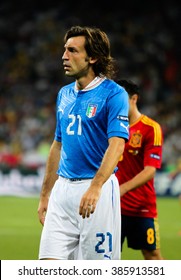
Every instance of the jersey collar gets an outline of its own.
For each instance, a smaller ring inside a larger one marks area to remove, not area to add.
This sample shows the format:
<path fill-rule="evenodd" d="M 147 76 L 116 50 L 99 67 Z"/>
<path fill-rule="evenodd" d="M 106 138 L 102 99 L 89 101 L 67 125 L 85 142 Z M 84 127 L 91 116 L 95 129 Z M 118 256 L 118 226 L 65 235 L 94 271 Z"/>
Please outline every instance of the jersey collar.
<path fill-rule="evenodd" d="M 105 76 L 100 77 L 98 76 L 93 79 L 95 80 L 93 80 L 82 90 L 80 91 L 88 91 L 93 89 L 100 85 L 106 78 Z M 76 86 L 76 82 L 75 85 L 75 91 L 79 91 Z"/>

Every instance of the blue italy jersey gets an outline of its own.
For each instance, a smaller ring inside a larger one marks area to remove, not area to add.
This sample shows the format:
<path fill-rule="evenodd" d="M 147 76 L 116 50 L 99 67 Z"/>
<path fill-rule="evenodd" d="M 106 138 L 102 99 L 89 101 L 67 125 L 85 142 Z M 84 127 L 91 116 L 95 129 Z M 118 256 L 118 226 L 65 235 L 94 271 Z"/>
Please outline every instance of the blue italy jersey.
<path fill-rule="evenodd" d="M 62 143 L 61 156 L 59 164 L 58 175 L 68 178 L 93 178 L 100 165 L 106 150 L 108 147 L 108 139 L 115 136 L 123 138 L 127 141 L 129 137 L 128 133 L 128 112 L 129 106 L 128 99 L 128 95 L 124 88 L 115 83 L 114 81 L 104 78 L 97 77 L 83 90 L 77 91 L 75 87 L 75 82 L 65 86 L 59 91 L 57 99 L 57 119 L 55 135 L 55 140 Z"/>

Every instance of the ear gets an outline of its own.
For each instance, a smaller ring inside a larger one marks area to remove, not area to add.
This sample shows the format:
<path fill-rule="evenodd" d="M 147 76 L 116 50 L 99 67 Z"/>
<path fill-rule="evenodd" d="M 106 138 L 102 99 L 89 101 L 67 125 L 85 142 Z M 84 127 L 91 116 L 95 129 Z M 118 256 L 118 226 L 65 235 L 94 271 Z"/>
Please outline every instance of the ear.
<path fill-rule="evenodd" d="M 138 95 L 137 94 L 133 94 L 131 98 L 135 103 L 136 103 L 138 99 Z"/>
<path fill-rule="evenodd" d="M 99 59 L 95 58 L 89 57 L 89 63 L 91 64 L 93 64 Z"/>

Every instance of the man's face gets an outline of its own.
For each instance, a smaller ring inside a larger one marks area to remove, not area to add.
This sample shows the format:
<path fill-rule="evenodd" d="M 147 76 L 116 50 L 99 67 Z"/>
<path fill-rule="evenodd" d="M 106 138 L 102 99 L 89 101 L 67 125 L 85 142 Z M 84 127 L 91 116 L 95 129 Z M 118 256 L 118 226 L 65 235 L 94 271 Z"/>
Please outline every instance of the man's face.
<path fill-rule="evenodd" d="M 83 36 L 76 36 L 78 37 L 73 37 L 69 38 L 65 44 L 65 50 L 62 57 L 65 74 L 67 76 L 74 77 L 77 79 L 83 76 L 87 75 L 90 65 L 90 59 L 87 55 L 85 48 L 85 37 Z"/>

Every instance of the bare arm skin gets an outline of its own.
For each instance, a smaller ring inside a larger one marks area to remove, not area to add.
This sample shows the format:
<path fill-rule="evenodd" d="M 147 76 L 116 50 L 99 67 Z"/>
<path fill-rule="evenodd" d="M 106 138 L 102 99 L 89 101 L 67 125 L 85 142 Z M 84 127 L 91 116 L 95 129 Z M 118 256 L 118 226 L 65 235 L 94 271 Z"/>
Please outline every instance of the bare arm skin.
<path fill-rule="evenodd" d="M 109 139 L 109 145 L 107 149 L 103 158 L 102 163 L 100 167 L 92 181 L 90 186 L 83 196 L 81 200 L 79 209 L 79 213 L 83 218 L 87 217 L 88 218 L 95 210 L 97 202 L 101 194 L 102 185 L 106 182 L 113 172 L 117 164 L 120 157 L 123 153 L 125 144 L 125 140 L 121 138 L 115 137 L 113 137 Z"/>
<path fill-rule="evenodd" d="M 148 181 L 154 177 L 155 176 L 156 168 L 151 166 L 145 166 L 145 168 L 143 170 L 130 180 L 126 182 L 125 183 L 120 185 L 120 190 L 121 196 L 122 196 L 129 191 L 130 191 L 139 187 L 143 185 Z"/>
<path fill-rule="evenodd" d="M 44 224 L 45 216 L 47 209 L 49 196 L 52 189 L 56 180 L 57 180 L 58 176 L 56 173 L 58 169 L 59 159 L 60 161 L 60 155 L 61 143 L 54 140 L 51 146 L 46 166 L 45 174 L 42 186 L 39 203 L 38 210 L 38 216 L 40 221 L 42 225 Z"/>

